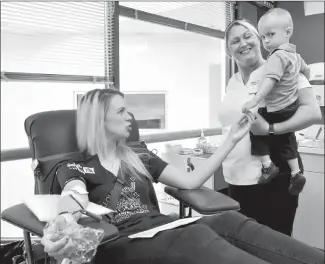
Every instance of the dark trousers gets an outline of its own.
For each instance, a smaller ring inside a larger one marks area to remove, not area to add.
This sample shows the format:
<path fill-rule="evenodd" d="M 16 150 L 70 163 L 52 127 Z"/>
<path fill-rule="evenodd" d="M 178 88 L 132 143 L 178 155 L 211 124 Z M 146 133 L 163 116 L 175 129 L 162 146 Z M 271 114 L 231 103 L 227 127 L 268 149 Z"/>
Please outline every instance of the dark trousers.
<path fill-rule="evenodd" d="M 96 254 L 95 264 L 105 263 L 124 264 L 170 264 L 242 264 L 264 264 L 268 263 L 277 264 L 289 264 L 308 263 L 319 264 L 324 263 L 324 253 L 314 248 L 310 247 L 283 234 L 275 231 L 252 220 L 237 212 L 233 211 L 212 216 L 204 217 L 194 224 L 179 228 L 158 233 L 155 237 L 148 239 L 134 239 L 122 238 L 115 242 L 109 243 Z"/>
<path fill-rule="evenodd" d="M 245 215 L 254 219 L 260 223 L 280 232 L 290 236 L 292 233 L 293 225 L 297 207 L 298 207 L 298 196 L 290 195 L 288 189 L 290 182 L 290 173 L 287 173 L 275 178 L 269 183 L 266 185 L 251 185 L 245 186 L 229 185 L 229 196 L 240 203 L 241 208 L 240 212 Z"/>
<path fill-rule="evenodd" d="M 261 156 L 270 155 L 270 148 L 275 145 L 280 146 L 279 151 L 281 152 L 277 153 L 282 156 L 284 160 L 289 160 L 297 158 L 297 151 L 295 147 L 295 137 L 294 132 L 280 135 L 266 136 L 256 136 L 250 132 L 251 146 L 251 154 L 257 156 Z M 284 109 L 274 112 L 267 112 L 267 108 L 259 108 L 258 113 L 269 123 L 273 124 L 282 122 L 287 120 L 291 118 L 297 110 L 299 106 L 298 100 Z"/>
<path fill-rule="evenodd" d="M 289 195 L 288 188 L 290 184 L 291 170 L 286 160 L 278 153 L 281 153 L 281 146 L 277 145 L 273 145 L 270 149 L 270 155 L 271 159 L 279 169 L 279 173 L 280 177 L 276 177 L 266 185 L 251 185 L 245 186 L 229 185 L 229 196 L 238 201 L 241 207 L 241 213 L 256 220 L 260 223 L 268 226 L 273 229 L 288 235 L 291 235 L 298 202 L 299 196 Z M 297 157 L 300 169 L 303 173 L 304 170 L 301 158 L 299 152 Z M 296 150 L 298 149 L 296 140 L 294 140 L 293 145 Z"/>

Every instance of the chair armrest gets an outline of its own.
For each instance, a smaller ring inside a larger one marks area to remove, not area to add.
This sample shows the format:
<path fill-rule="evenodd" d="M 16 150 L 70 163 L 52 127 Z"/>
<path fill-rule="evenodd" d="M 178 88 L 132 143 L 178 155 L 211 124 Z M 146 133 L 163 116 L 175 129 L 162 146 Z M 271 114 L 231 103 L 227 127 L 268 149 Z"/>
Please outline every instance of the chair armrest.
<path fill-rule="evenodd" d="M 201 187 L 200 189 L 190 190 L 181 190 L 173 187 L 165 186 L 165 192 L 181 202 L 182 202 L 187 206 L 193 209 L 199 213 L 205 215 L 209 215 L 214 214 L 225 211 L 234 210 L 239 210 L 240 206 L 238 202 L 225 195 L 221 193 L 217 192 L 205 187 Z"/>
<path fill-rule="evenodd" d="M 35 215 L 31 212 L 25 204 L 18 204 L 4 210 L 1 215 L 2 220 L 3 220 L 10 223 L 15 226 L 25 230 L 35 235 L 40 237 L 43 236 L 43 229 L 46 223 L 44 222 L 39 221 Z"/>
<path fill-rule="evenodd" d="M 37 236 L 42 237 L 44 228 L 46 223 L 39 221 L 35 215 L 30 211 L 26 205 L 22 203 L 11 207 L 7 209 L 2 212 L 1 217 L 4 221 L 8 222 L 28 232 Z M 103 221 L 99 222 L 95 221 L 91 218 L 87 217 L 88 218 L 81 218 L 78 223 L 81 225 L 91 227 L 96 229 L 100 228 L 104 230 L 105 234 L 101 244 L 114 240 L 118 237 L 118 229 L 113 225 L 107 222 Z"/>

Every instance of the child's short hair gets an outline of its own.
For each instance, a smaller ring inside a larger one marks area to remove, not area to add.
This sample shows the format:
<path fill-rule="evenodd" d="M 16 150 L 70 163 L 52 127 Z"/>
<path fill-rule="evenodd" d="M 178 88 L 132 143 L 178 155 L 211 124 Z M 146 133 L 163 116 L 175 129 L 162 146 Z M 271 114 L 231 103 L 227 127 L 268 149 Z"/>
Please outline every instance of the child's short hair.
<path fill-rule="evenodd" d="M 293 31 L 293 22 L 292 18 L 290 14 L 286 9 L 280 8 L 272 8 L 264 14 L 261 18 L 265 17 L 269 15 L 273 15 L 280 16 L 286 19 L 287 22 L 289 27 L 291 27 Z"/>

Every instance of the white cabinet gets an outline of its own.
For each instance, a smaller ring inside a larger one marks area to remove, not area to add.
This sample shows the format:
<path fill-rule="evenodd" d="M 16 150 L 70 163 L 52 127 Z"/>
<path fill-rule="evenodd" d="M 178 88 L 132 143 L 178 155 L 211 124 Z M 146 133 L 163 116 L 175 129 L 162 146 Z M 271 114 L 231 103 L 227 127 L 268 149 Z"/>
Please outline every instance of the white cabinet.
<path fill-rule="evenodd" d="M 305 167 L 305 176 L 307 180 L 305 187 L 299 198 L 299 203 L 294 224 L 293 233 L 293 237 L 311 246 L 324 249 L 324 155 L 317 155 L 310 153 L 300 153 Z"/>

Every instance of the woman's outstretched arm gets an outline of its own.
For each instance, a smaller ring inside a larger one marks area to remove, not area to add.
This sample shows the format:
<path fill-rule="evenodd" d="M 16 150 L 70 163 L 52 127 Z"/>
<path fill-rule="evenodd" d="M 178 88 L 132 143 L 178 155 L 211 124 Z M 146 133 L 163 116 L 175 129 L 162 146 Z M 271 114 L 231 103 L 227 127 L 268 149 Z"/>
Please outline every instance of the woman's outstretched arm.
<path fill-rule="evenodd" d="M 242 115 L 241 117 L 232 127 L 228 137 L 226 140 L 209 159 L 207 159 L 203 165 L 197 168 L 193 172 L 188 173 L 183 170 L 176 168 L 175 166 L 169 165 L 163 170 L 159 178 L 159 181 L 164 184 L 174 187 L 182 189 L 195 189 L 201 187 L 214 173 L 221 165 L 224 160 L 232 150 L 239 141 L 250 131 L 251 125 L 255 119 L 255 117 L 251 112 L 247 115 Z"/>

